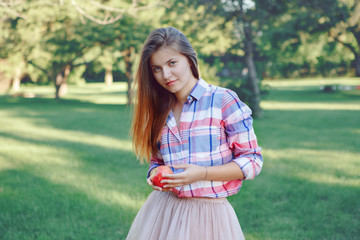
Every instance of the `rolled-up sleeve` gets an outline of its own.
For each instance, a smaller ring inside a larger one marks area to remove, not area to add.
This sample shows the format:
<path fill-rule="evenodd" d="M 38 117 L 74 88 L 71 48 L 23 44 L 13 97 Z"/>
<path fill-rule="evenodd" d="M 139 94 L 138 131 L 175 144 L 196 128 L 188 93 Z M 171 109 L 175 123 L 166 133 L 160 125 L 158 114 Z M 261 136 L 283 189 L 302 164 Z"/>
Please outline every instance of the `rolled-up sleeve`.
<path fill-rule="evenodd" d="M 239 100 L 239 99 L 235 92 L 228 90 L 224 95 L 222 101 L 222 115 L 229 145 L 234 157 L 233 161 L 239 165 L 245 177 L 245 180 L 254 179 L 261 171 L 263 163 L 263 159 L 261 153 L 261 149 L 258 145 L 257 139 L 253 127 L 253 120 L 251 116 L 252 112 L 248 106 Z"/>
<path fill-rule="evenodd" d="M 164 162 L 162 158 L 160 153 L 158 153 L 158 154 L 154 156 L 153 154 L 151 157 L 148 173 L 147 171 L 147 178 L 149 178 L 151 170 L 161 165 L 164 165 Z"/>

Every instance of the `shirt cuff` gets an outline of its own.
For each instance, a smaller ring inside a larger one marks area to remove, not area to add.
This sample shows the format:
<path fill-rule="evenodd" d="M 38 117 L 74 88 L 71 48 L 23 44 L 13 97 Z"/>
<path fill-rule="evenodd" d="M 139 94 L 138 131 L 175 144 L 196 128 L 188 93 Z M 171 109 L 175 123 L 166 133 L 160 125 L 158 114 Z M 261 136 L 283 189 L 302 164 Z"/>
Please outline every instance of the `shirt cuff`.
<path fill-rule="evenodd" d="M 159 164 L 152 164 L 152 166 L 151 164 L 147 173 L 147 178 L 151 177 L 150 176 L 150 174 L 151 170 L 161 165 Z"/>
<path fill-rule="evenodd" d="M 260 172 L 261 169 L 255 161 L 245 157 L 240 157 L 242 158 L 234 159 L 234 162 L 238 164 L 241 169 L 243 173 L 245 178 L 244 180 L 251 180 L 255 178 Z"/>

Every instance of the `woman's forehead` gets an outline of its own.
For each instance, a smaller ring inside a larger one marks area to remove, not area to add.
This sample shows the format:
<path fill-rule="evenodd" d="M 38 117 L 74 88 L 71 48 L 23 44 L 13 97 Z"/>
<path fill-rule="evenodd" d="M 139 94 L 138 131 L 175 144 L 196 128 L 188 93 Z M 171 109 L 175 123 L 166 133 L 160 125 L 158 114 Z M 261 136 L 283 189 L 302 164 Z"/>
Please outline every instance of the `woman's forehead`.
<path fill-rule="evenodd" d="M 150 64 L 153 65 L 162 65 L 166 64 L 169 60 L 176 58 L 182 58 L 186 57 L 184 56 L 172 47 L 163 47 L 159 49 L 154 53 L 153 53 L 150 59 Z"/>

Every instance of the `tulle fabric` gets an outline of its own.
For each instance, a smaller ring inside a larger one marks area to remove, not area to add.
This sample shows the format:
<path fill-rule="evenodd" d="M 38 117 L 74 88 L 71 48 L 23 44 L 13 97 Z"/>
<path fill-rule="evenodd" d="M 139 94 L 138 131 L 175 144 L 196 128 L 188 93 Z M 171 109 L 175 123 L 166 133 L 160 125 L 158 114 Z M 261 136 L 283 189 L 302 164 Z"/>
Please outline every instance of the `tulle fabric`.
<path fill-rule="evenodd" d="M 245 239 L 236 215 L 234 210 L 226 198 L 213 199 L 205 198 L 179 198 L 174 194 L 170 192 L 165 192 L 153 191 L 149 196 L 147 200 L 141 208 L 133 222 L 126 240 L 219 240 L 240 240 Z"/>

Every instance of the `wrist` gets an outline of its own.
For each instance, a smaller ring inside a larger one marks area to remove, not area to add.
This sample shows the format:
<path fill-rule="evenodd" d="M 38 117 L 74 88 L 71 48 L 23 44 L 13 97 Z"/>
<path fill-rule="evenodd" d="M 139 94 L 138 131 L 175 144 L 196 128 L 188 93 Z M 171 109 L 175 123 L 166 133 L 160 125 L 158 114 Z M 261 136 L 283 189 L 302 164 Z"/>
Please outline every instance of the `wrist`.
<path fill-rule="evenodd" d="M 205 172 L 203 180 L 207 180 L 208 170 L 208 169 L 205 165 L 204 169 L 205 167 Z"/>

